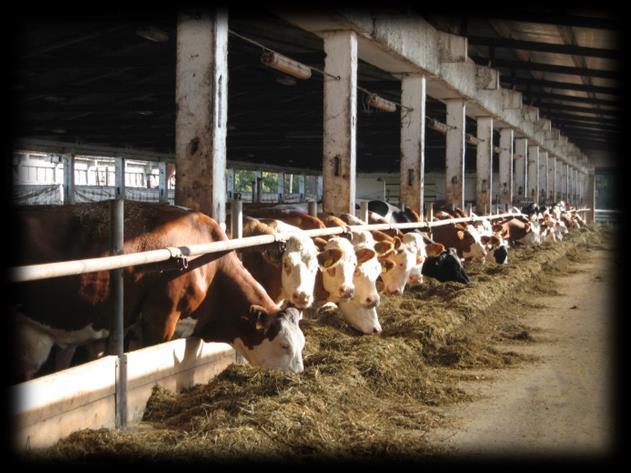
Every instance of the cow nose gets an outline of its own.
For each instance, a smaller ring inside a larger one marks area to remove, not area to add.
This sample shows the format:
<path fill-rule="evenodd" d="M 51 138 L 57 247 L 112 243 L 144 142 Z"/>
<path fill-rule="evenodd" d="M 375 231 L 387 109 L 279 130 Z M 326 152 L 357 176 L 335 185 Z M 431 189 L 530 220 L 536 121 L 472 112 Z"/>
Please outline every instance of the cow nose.
<path fill-rule="evenodd" d="M 303 292 L 294 292 L 292 296 L 294 303 L 302 305 L 304 305 L 308 302 L 309 296 L 307 293 Z"/>
<path fill-rule="evenodd" d="M 354 288 L 344 286 L 340 288 L 340 296 L 343 298 L 347 298 L 349 299 L 353 297 L 354 293 Z"/>
<path fill-rule="evenodd" d="M 365 301 L 365 307 L 369 309 L 374 308 L 379 304 L 380 300 L 380 298 L 378 297 L 367 297 Z"/>
<path fill-rule="evenodd" d="M 380 334 L 382 331 L 381 327 L 376 327 L 373 329 L 373 333 L 376 334 Z"/>
<path fill-rule="evenodd" d="M 388 291 L 390 295 L 402 295 L 403 291 L 399 288 L 396 288 L 396 289 Z"/>

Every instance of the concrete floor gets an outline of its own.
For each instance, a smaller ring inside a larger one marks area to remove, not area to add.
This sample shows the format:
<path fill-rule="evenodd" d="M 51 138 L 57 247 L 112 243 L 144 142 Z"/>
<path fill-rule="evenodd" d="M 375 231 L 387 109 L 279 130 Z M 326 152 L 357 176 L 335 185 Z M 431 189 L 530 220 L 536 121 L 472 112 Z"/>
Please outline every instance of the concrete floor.
<path fill-rule="evenodd" d="M 557 278 L 561 295 L 537 298 L 536 302 L 546 306 L 525 316 L 523 322 L 534 329 L 531 333 L 537 342 L 519 346 L 511 345 L 509 349 L 537 355 L 542 360 L 514 369 L 479 372 L 494 380 L 461 383 L 463 388 L 483 396 L 480 400 L 447 408 L 443 412 L 452 422 L 453 426 L 433 431 L 429 438 L 437 447 L 446 449 L 450 454 L 472 456 L 553 456 L 573 457 L 577 455 L 599 456 L 610 454 L 614 437 L 612 418 L 612 355 L 613 351 L 611 335 L 615 315 L 613 302 L 616 271 L 612 270 L 614 252 L 592 251 L 589 262 L 573 265 L 579 272 Z"/>

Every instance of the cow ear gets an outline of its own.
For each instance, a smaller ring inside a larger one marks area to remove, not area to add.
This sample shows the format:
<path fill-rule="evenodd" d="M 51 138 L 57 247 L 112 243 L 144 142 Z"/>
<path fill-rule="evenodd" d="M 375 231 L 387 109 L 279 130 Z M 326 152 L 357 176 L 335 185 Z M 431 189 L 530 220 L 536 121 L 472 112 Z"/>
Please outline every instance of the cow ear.
<path fill-rule="evenodd" d="M 395 263 L 392 261 L 387 259 L 385 260 L 380 261 L 382 268 L 382 273 L 385 273 L 391 270 L 395 267 Z"/>
<path fill-rule="evenodd" d="M 249 315 L 249 320 L 254 324 L 256 331 L 264 331 L 266 327 L 266 323 L 268 318 L 268 315 L 263 307 L 258 305 L 254 304 L 250 306 Z"/>
<path fill-rule="evenodd" d="M 330 268 L 336 264 L 341 260 L 342 256 L 342 251 L 338 249 L 333 248 L 333 249 L 326 250 L 319 253 L 317 257 L 319 265 L 321 270 L 325 270 Z"/>
<path fill-rule="evenodd" d="M 401 239 L 400 238 L 395 236 L 393 239 L 394 241 L 394 249 L 398 249 L 397 250 L 401 247 L 402 243 Z"/>
<path fill-rule="evenodd" d="M 491 237 L 484 235 L 480 237 L 480 239 L 482 244 L 485 245 L 491 240 Z"/>
<path fill-rule="evenodd" d="M 457 236 L 459 240 L 463 240 L 464 238 L 464 231 L 460 230 L 457 231 Z"/>
<path fill-rule="evenodd" d="M 313 240 L 317 248 L 321 251 L 323 251 L 328 241 L 320 237 L 314 237 Z"/>
<path fill-rule="evenodd" d="M 355 253 L 357 260 L 357 264 L 360 265 L 369 260 L 373 258 L 376 254 L 375 250 L 374 250 L 370 248 L 362 248 L 355 251 Z"/>
<path fill-rule="evenodd" d="M 394 244 L 388 241 L 380 241 L 374 244 L 376 245 L 374 246 L 375 250 L 379 256 L 384 256 L 390 253 L 394 248 Z"/>
<path fill-rule="evenodd" d="M 426 244 L 426 249 L 428 256 L 434 257 L 437 256 L 442 253 L 445 249 L 444 245 L 443 245 L 439 243 L 432 243 L 427 245 Z"/>
<path fill-rule="evenodd" d="M 498 237 L 494 235 L 490 237 L 490 241 L 493 246 L 498 245 L 499 245 L 500 241 Z"/>

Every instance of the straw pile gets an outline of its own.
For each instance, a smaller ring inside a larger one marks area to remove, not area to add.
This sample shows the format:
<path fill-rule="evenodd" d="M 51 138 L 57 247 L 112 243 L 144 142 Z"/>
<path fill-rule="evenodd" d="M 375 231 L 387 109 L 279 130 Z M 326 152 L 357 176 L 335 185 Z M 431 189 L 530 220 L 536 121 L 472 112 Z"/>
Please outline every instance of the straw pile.
<path fill-rule="evenodd" d="M 246 366 L 232 366 L 205 385 L 199 385 L 177 395 L 156 386 L 146 408 L 143 429 L 133 428 L 123 433 L 107 429 L 79 431 L 39 455 L 42 459 L 69 459 L 90 461 L 100 457 L 173 460 L 255 461 L 364 460 L 382 458 L 415 458 L 435 454 L 424 441 L 425 433 L 445 421 L 433 407 L 469 400 L 471 396 L 458 387 L 458 380 L 468 378 L 468 368 L 497 368 L 517 365 L 531 358 L 493 346 L 495 342 L 533 343 L 533 337 L 520 320 L 520 315 L 537 305 L 536 294 L 555 294 L 552 275 L 570 269 L 570 263 L 584 259 L 585 250 L 603 247 L 604 229 L 597 227 L 585 227 L 554 246 L 533 249 L 524 247 L 511 249 L 508 266 L 470 266 L 471 281 L 469 285 L 430 282 L 399 297 L 383 298 L 379 311 L 384 333 L 380 336 L 361 336 L 345 325 L 336 312 L 327 312 L 317 320 L 304 319 L 301 323 L 306 339 L 304 357 L 305 371 L 300 374 L 261 370 Z"/>

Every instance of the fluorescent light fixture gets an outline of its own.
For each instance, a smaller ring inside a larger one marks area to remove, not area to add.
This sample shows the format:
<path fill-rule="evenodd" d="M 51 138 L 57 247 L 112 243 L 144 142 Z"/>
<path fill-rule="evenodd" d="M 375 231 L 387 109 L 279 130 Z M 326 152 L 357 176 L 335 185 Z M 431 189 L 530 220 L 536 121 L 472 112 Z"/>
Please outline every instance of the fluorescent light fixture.
<path fill-rule="evenodd" d="M 309 67 L 280 54 L 269 51 L 264 51 L 261 57 L 261 62 L 266 66 L 297 78 L 305 80 L 310 78 L 312 73 Z"/>
<path fill-rule="evenodd" d="M 164 31 L 152 26 L 148 26 L 144 27 L 141 27 L 136 30 L 136 34 L 141 37 L 150 41 L 157 42 L 165 42 L 169 40 L 169 35 Z"/>
<path fill-rule="evenodd" d="M 380 110 L 388 112 L 396 112 L 396 104 L 381 97 L 376 94 L 372 94 L 369 96 L 368 103 L 369 105 Z"/>

